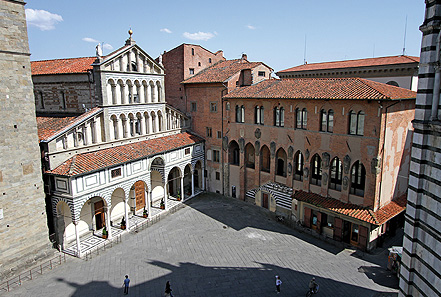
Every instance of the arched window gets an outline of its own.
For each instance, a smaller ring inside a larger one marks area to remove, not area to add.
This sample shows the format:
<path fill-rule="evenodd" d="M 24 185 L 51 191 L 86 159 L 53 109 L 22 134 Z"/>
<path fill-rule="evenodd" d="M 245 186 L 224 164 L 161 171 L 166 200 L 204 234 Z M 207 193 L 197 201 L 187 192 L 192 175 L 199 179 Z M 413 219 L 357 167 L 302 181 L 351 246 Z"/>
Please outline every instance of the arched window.
<path fill-rule="evenodd" d="M 132 71 L 137 72 L 138 70 L 138 68 L 136 62 L 132 61 L 134 62 L 131 62 L 131 67 Z"/>
<path fill-rule="evenodd" d="M 286 172 L 287 156 L 285 151 L 281 148 L 277 151 L 276 158 L 276 175 L 286 177 Z"/>
<path fill-rule="evenodd" d="M 255 109 L 255 124 L 259 124 L 263 125 L 264 123 L 264 107 L 262 106 L 256 106 Z"/>
<path fill-rule="evenodd" d="M 360 161 L 358 161 L 353 164 L 351 171 L 351 182 L 350 193 L 359 196 L 364 196 L 365 185 L 366 173 L 365 169 L 363 165 Z"/>
<path fill-rule="evenodd" d="M 330 180 L 329 187 L 332 189 L 336 190 L 341 191 L 342 179 L 342 163 L 337 156 L 331 161 L 330 172 Z"/>
<path fill-rule="evenodd" d="M 333 131 L 333 125 L 334 113 L 332 109 L 331 109 L 328 111 L 322 109 L 320 113 L 320 118 L 321 116 L 320 123 L 320 131 L 328 132 L 332 133 Z"/>
<path fill-rule="evenodd" d="M 321 168 L 321 159 L 319 155 L 317 154 L 316 154 L 312 157 L 310 168 L 311 166 L 311 184 L 321 186 L 322 169 Z"/>
<path fill-rule="evenodd" d="M 306 129 L 307 127 L 307 112 L 306 108 L 300 109 L 301 108 L 296 108 L 296 123 L 295 127 L 298 129 Z"/>
<path fill-rule="evenodd" d="M 247 168 L 255 168 L 255 150 L 252 144 L 250 143 L 248 143 L 245 148 L 245 163 Z"/>
<path fill-rule="evenodd" d="M 303 173 L 304 159 L 303 154 L 299 151 L 295 154 L 294 159 L 294 179 L 300 181 L 304 180 L 303 179 Z"/>
<path fill-rule="evenodd" d="M 283 107 L 279 108 L 280 107 L 275 107 L 274 110 L 274 126 L 283 127 L 284 127 L 284 109 Z"/>
<path fill-rule="evenodd" d="M 239 146 L 237 142 L 236 141 L 232 141 L 230 144 L 229 149 L 229 164 L 234 165 L 239 165 L 240 160 L 239 155 Z"/>
<path fill-rule="evenodd" d="M 236 105 L 236 122 L 239 123 L 243 123 L 244 121 L 244 116 L 245 110 L 243 104 L 242 106 Z"/>
<path fill-rule="evenodd" d="M 264 145 L 261 150 L 260 156 L 261 170 L 262 171 L 266 172 L 270 172 L 270 152 L 267 146 L 265 145 Z"/>
<path fill-rule="evenodd" d="M 349 116 L 349 134 L 363 136 L 364 132 L 364 125 L 365 115 L 363 111 L 358 112 L 357 115 L 354 111 L 350 111 Z"/>

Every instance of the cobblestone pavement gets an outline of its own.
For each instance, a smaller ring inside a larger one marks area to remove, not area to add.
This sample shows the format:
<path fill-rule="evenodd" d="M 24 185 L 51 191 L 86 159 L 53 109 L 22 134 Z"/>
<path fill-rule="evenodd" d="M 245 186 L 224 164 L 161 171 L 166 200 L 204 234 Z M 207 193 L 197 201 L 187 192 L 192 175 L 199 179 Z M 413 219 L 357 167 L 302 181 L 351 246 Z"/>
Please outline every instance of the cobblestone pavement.
<path fill-rule="evenodd" d="M 203 194 L 188 202 L 186 207 L 138 233 L 131 233 L 123 236 L 123 242 L 87 261 L 71 258 L 64 264 L 34 280 L 25 282 L 4 296 L 123 296 L 123 275 L 128 274 L 131 280 L 129 292 L 130 296 L 164 296 L 165 281 L 169 280 L 175 297 L 192 296 L 305 296 L 310 280 L 314 275 L 321 288 L 317 296 L 396 296 L 397 278 L 378 265 L 387 262 L 386 250 L 373 254 L 363 254 L 350 249 L 342 249 L 321 241 L 309 235 L 295 231 L 273 220 L 267 210 L 233 199 L 214 194 Z M 280 294 L 275 293 L 275 275 L 280 275 L 282 282 Z"/>

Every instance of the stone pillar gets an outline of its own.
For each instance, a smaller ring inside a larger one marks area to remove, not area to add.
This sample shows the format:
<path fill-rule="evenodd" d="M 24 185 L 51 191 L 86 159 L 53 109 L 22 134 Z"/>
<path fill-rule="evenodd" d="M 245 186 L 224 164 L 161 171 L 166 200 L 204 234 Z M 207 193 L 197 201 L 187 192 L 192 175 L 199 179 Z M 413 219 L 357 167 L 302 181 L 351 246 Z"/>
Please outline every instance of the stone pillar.
<path fill-rule="evenodd" d="M 124 215 L 126 223 L 126 230 L 129 230 L 130 225 L 129 220 L 128 209 L 129 207 L 128 202 L 128 198 L 124 197 Z"/>
<path fill-rule="evenodd" d="M 240 150 L 239 157 L 239 166 L 240 174 L 239 172 L 240 177 L 240 181 L 239 182 L 240 188 L 239 197 L 241 200 L 245 200 L 246 184 L 246 175 L 245 156 L 245 152 L 244 150 Z"/>
<path fill-rule="evenodd" d="M 112 237 L 112 233 L 110 221 L 110 211 L 109 207 L 105 207 L 105 211 L 106 221 L 107 228 L 106 228 L 108 232 L 108 239 L 111 239 Z"/>
<path fill-rule="evenodd" d="M 144 115 L 141 115 L 140 122 L 140 128 L 141 132 L 140 130 L 141 135 L 145 135 L 146 133 L 146 123 Z"/>
<path fill-rule="evenodd" d="M 126 92 L 127 94 L 126 89 L 126 84 L 121 84 L 121 104 L 125 104 L 127 103 Z"/>
<path fill-rule="evenodd" d="M 117 103 L 116 87 L 117 86 L 113 84 L 112 86 L 111 84 L 111 89 L 112 105 L 116 105 Z"/>
<path fill-rule="evenodd" d="M 181 189 L 181 198 L 183 202 L 185 197 L 184 192 L 184 175 L 182 175 L 180 181 L 181 181 L 180 185 Z"/>
<path fill-rule="evenodd" d="M 205 168 L 203 165 L 201 169 L 202 173 L 201 171 L 201 175 L 202 181 L 201 179 L 202 185 L 201 183 L 202 189 L 204 192 L 205 190 Z"/>
<path fill-rule="evenodd" d="M 124 137 L 124 129 L 123 125 L 124 120 L 120 118 L 120 119 L 117 120 L 118 130 L 118 139 L 123 139 Z"/>
<path fill-rule="evenodd" d="M 78 222 L 74 222 L 75 228 L 76 241 L 77 251 L 77 257 L 81 257 L 81 253 L 80 240 L 78 226 Z"/>
<path fill-rule="evenodd" d="M 195 195 L 194 190 L 194 169 L 191 173 L 191 195 L 193 196 Z"/>
<path fill-rule="evenodd" d="M 128 65 L 127 70 L 128 72 L 132 71 L 131 66 L 131 52 L 130 50 L 127 54 Z"/>
<path fill-rule="evenodd" d="M 165 182 L 164 187 L 164 198 L 165 210 L 168 210 L 168 202 L 167 187 L 167 182 Z"/>
<path fill-rule="evenodd" d="M 148 191 L 147 200 L 146 202 L 149 215 L 151 215 L 151 211 L 152 197 L 152 192 L 150 191 Z"/>

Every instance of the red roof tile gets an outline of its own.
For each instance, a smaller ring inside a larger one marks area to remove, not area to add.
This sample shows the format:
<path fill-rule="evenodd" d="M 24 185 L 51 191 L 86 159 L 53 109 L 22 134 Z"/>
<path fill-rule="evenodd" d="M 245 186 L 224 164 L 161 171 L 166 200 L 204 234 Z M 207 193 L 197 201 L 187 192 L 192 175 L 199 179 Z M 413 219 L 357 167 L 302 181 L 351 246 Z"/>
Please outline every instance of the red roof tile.
<path fill-rule="evenodd" d="M 78 116 L 74 117 L 49 117 L 37 116 L 37 122 L 38 136 L 40 141 L 46 141 L 48 140 L 62 131 L 71 127 L 75 125 L 79 122 L 85 118 L 102 110 L 102 108 L 96 107 Z"/>
<path fill-rule="evenodd" d="M 344 203 L 336 199 L 328 197 L 324 197 L 320 195 L 303 191 L 297 191 L 292 195 L 293 199 L 311 204 L 317 207 L 326 209 L 330 211 L 342 214 L 350 217 L 356 219 L 380 226 L 405 210 L 407 201 L 407 194 L 404 194 L 379 209 L 374 213 L 372 209 L 348 203 Z"/>
<path fill-rule="evenodd" d="M 366 99 L 384 100 L 401 99 L 412 99 L 416 98 L 416 93 L 407 89 L 397 87 L 360 78 L 293 78 L 295 79 L 272 80 L 265 80 L 254 85 L 246 87 L 237 88 L 223 98 L 242 98 L 265 99 Z"/>
<path fill-rule="evenodd" d="M 244 69 L 252 69 L 259 65 L 263 65 L 263 62 L 250 62 L 246 60 L 237 59 L 231 60 L 221 61 L 207 68 L 195 75 L 183 81 L 182 83 L 213 83 L 224 82 L 237 73 Z"/>
<path fill-rule="evenodd" d="M 91 65 L 96 59 L 96 57 L 83 57 L 79 58 L 59 59 L 50 60 L 36 61 L 31 61 L 31 71 L 32 75 L 58 74 L 84 73 L 85 73 L 93 68 Z"/>
<path fill-rule="evenodd" d="M 419 63 L 420 59 L 419 57 L 411 56 L 399 55 L 401 56 L 393 56 L 372 58 L 360 59 L 353 60 L 339 61 L 317 63 L 305 64 L 279 71 L 278 73 L 294 72 L 305 71 L 320 70 L 331 69 L 354 68 L 360 67 L 379 66 L 385 65 L 406 64 Z"/>
<path fill-rule="evenodd" d="M 76 155 L 54 169 L 45 173 L 67 176 L 72 176 L 79 175 L 136 160 L 182 147 L 198 143 L 203 141 L 203 139 L 190 133 L 182 133 L 143 141 L 105 149 L 97 151 L 84 153 Z"/>

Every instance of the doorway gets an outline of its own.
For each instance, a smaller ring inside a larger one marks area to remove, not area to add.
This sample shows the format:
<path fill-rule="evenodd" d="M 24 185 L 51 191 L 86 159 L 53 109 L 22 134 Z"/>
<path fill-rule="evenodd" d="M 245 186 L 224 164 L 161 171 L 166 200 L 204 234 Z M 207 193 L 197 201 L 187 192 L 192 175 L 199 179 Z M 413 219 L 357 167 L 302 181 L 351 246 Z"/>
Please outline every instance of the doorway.
<path fill-rule="evenodd" d="M 104 203 L 103 201 L 99 201 L 94 203 L 95 215 L 95 220 L 96 230 L 102 229 L 105 225 L 104 208 Z"/>
<path fill-rule="evenodd" d="M 146 206 L 145 195 L 145 185 L 143 181 L 138 181 L 134 184 L 134 188 L 136 200 L 135 199 L 136 206 L 136 210 L 142 209 Z"/>
<path fill-rule="evenodd" d="M 268 208 L 268 200 L 269 196 L 268 193 L 262 193 L 262 207 L 266 208 L 267 210 Z"/>
<path fill-rule="evenodd" d="M 351 223 L 347 221 L 344 220 L 343 223 L 343 234 L 342 241 L 349 244 L 350 243 L 351 235 Z"/>

